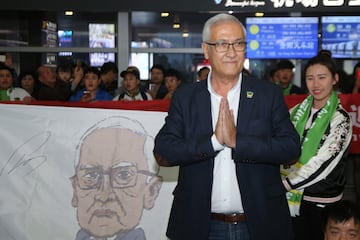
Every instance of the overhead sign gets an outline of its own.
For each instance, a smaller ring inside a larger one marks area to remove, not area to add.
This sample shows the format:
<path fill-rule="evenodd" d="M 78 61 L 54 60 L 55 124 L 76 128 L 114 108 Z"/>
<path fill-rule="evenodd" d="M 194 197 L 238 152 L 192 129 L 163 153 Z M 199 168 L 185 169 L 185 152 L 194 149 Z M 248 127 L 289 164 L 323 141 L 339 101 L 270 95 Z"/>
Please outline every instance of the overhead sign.
<path fill-rule="evenodd" d="M 353 7 L 360 7 L 360 0 L 269 0 L 271 1 L 265 0 L 213 0 L 218 5 L 222 5 L 228 8 L 233 8 L 233 10 L 239 10 L 239 8 L 246 9 L 252 8 L 259 9 L 266 12 L 266 11 L 279 10 L 284 10 L 288 11 L 289 9 L 294 10 L 309 11 L 314 10 L 318 11 L 324 9 L 337 7 L 336 8 L 342 7 L 342 10 L 352 10 Z"/>
<path fill-rule="evenodd" d="M 247 58 L 256 59 L 265 59 L 294 58 L 298 59 L 305 58 L 309 58 L 317 54 L 318 48 L 318 17 L 267 17 L 257 18 L 246 18 L 247 42 L 247 47 L 246 54 Z"/>
<path fill-rule="evenodd" d="M 189 11 L 193 12 L 204 11 L 226 11 L 249 12 L 253 11 L 270 12 L 322 12 L 328 12 L 333 11 L 338 12 L 340 8 L 342 12 L 358 12 L 360 9 L 360 0 L 200 0 L 196 1 L 190 0 L 175 1 L 157 0 L 148 1 L 136 0 L 130 1 L 108 0 L 99 1 L 95 0 L 81 0 L 77 1 L 69 0 L 58 1 L 36 0 L 31 1 L 23 0 L 14 0 L 1 5 L 0 9 L 24 10 L 37 10 L 41 9 L 45 10 L 60 11 L 70 9 L 80 11 L 90 11 L 103 12 L 108 11 L 112 12 L 121 11 L 161 11 L 165 9 L 169 11 Z"/>
<path fill-rule="evenodd" d="M 352 58 L 357 59 L 360 55 L 360 16 L 324 16 L 321 18 L 322 26 L 322 49 L 327 49 L 331 51 L 334 57 L 339 58 Z"/>

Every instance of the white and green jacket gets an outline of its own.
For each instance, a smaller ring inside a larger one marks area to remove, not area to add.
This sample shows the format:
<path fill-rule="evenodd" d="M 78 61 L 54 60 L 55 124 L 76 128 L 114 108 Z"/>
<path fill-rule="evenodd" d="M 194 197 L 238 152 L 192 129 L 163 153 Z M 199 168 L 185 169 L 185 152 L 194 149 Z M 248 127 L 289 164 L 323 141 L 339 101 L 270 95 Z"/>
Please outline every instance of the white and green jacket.
<path fill-rule="evenodd" d="M 330 123 L 323 136 L 320 142 L 317 153 L 304 165 L 296 171 L 290 173 L 283 181 L 284 185 L 287 190 L 296 189 L 304 189 L 303 200 L 318 203 L 331 203 L 340 200 L 342 197 L 346 179 L 344 172 L 346 164 L 346 156 L 351 142 L 352 134 L 352 126 L 350 116 L 339 103 L 339 105 L 331 119 Z M 314 114 L 313 120 L 317 118 L 317 113 Z M 308 133 L 305 129 L 304 136 Z"/>

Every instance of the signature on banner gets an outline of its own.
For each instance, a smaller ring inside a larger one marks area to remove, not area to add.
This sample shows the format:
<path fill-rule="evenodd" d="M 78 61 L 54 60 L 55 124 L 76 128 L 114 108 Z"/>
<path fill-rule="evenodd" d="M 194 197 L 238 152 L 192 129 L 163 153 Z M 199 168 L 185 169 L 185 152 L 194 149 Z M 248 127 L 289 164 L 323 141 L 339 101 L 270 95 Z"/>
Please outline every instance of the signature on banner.
<path fill-rule="evenodd" d="M 47 161 L 47 157 L 39 153 L 50 137 L 51 133 L 47 131 L 41 132 L 31 137 L 18 147 L 15 150 L 10 156 L 3 167 L 0 170 L 0 177 L 4 174 L 10 175 L 16 172 L 22 176 L 25 176 L 30 174 L 38 168 Z"/>

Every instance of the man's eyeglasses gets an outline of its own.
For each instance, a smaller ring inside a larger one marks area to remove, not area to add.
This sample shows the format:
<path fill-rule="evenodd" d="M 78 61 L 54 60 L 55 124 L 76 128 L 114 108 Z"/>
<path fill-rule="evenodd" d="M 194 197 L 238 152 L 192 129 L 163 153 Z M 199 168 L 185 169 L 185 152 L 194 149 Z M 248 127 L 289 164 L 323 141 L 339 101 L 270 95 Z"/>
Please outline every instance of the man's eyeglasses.
<path fill-rule="evenodd" d="M 138 174 L 142 174 L 148 176 L 156 176 L 156 174 L 148 171 L 142 170 L 138 170 L 136 166 L 127 166 L 125 167 L 118 167 L 110 169 L 105 171 L 98 167 L 83 169 L 78 170 L 75 176 L 71 177 L 77 180 L 80 189 L 85 190 L 94 189 L 98 189 L 101 185 L 103 183 L 104 175 L 108 175 L 110 179 L 110 183 L 112 188 L 122 189 L 131 187 L 135 186 L 137 182 L 137 178 Z"/>
<path fill-rule="evenodd" d="M 215 51 L 221 53 L 226 52 L 228 51 L 230 46 L 232 46 L 234 50 L 238 52 L 242 52 L 245 51 L 246 47 L 246 41 L 242 40 L 237 40 L 239 41 L 229 42 L 221 42 L 223 41 L 213 43 L 209 42 L 204 42 L 207 44 L 211 46 L 215 46 Z"/>

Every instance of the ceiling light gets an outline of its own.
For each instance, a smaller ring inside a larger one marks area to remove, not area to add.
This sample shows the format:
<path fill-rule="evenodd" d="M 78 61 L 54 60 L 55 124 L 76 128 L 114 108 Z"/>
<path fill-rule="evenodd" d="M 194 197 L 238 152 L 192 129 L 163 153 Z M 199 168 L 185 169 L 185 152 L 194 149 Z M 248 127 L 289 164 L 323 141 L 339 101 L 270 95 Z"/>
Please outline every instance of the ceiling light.
<path fill-rule="evenodd" d="M 189 37 L 189 32 L 187 31 L 183 31 L 182 36 L 183 37 L 185 38 Z"/>
<path fill-rule="evenodd" d="M 161 17 L 168 17 L 169 16 L 169 12 L 161 12 Z"/>
<path fill-rule="evenodd" d="M 65 11 L 65 15 L 68 16 L 72 16 L 74 14 L 73 11 L 69 10 L 67 11 Z"/>
<path fill-rule="evenodd" d="M 175 29 L 179 29 L 181 27 L 180 20 L 179 16 L 177 15 L 174 16 L 173 27 Z"/>

